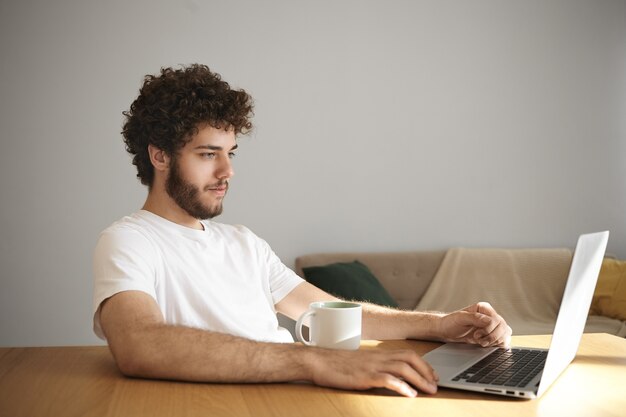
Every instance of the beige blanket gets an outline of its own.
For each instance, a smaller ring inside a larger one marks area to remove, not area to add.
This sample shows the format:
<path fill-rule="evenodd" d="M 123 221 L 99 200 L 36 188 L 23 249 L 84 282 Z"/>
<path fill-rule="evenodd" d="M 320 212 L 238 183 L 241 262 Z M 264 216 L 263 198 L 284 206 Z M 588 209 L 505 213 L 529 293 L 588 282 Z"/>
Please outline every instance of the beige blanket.
<path fill-rule="evenodd" d="M 480 301 L 488 301 L 506 319 L 515 334 L 547 334 L 552 333 L 566 282 L 572 257 L 571 249 L 472 249 L 456 248 L 449 250 L 431 284 L 416 307 L 417 310 L 450 312 Z"/>

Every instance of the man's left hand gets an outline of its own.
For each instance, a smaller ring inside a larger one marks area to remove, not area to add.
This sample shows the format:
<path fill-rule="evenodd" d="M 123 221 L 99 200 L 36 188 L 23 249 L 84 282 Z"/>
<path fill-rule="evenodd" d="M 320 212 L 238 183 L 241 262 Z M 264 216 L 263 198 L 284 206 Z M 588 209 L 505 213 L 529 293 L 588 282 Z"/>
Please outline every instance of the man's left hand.
<path fill-rule="evenodd" d="M 496 346 L 501 347 L 509 347 L 512 333 L 512 329 L 508 326 L 506 322 L 495 310 L 488 302 L 480 302 L 465 308 L 442 316 L 439 325 L 439 333 L 444 342 L 460 342 L 473 344 L 477 344 L 484 347 Z"/>

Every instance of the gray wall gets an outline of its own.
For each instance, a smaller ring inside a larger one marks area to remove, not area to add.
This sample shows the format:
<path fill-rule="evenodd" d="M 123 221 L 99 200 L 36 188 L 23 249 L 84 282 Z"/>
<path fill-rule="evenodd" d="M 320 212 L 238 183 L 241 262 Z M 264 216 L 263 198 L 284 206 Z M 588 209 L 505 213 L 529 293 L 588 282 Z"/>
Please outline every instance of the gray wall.
<path fill-rule="evenodd" d="M 288 266 L 298 254 L 325 251 L 387 251 L 472 246 L 535 247 L 572 246 L 580 232 L 611 229 L 610 252 L 626 258 L 626 2 L 605 0 L 571 1 L 268 1 L 39 1 L 0 2 L 0 88 L 1 106 L 0 199 L 0 345 L 62 345 L 99 343 L 91 331 L 91 255 L 99 232 L 116 219 L 141 207 L 146 191 L 137 180 L 120 138 L 121 114 L 136 96 L 143 74 L 157 72 L 161 66 L 204 62 L 234 85 L 248 90 L 256 99 L 255 133 L 241 139 L 235 177 L 221 222 L 245 224 L 267 240 Z"/>

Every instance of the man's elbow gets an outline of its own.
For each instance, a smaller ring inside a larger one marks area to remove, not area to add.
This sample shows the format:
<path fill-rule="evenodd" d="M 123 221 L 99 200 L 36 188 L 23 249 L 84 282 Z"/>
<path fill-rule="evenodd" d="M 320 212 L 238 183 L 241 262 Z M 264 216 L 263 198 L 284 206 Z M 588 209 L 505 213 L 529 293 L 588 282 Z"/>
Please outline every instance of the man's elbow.
<path fill-rule="evenodd" d="M 115 358 L 118 368 L 123 375 L 127 377 L 146 377 L 145 371 L 146 367 L 142 362 L 141 364 L 141 359 L 133 356 L 134 355 L 122 355 Z"/>
<path fill-rule="evenodd" d="M 136 341 L 127 340 L 125 341 L 118 341 L 114 343 L 109 342 L 109 347 L 119 370 L 122 374 L 128 377 L 150 377 L 154 372 L 154 367 L 151 363 L 149 352 L 145 349 Z"/>

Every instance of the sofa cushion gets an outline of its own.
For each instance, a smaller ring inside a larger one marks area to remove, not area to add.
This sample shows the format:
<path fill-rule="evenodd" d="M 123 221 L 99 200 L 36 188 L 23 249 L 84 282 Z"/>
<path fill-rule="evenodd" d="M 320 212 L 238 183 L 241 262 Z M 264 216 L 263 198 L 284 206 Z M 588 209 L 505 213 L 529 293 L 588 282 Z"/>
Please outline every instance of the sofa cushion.
<path fill-rule="evenodd" d="M 626 261 L 613 259 L 604 259 L 593 298 L 590 314 L 594 314 L 622 320 L 626 320 Z"/>
<path fill-rule="evenodd" d="M 379 252 L 343 252 L 310 254 L 300 256 L 295 259 L 295 266 L 297 274 L 304 278 L 303 268 L 314 266 L 321 266 L 339 262 L 350 262 L 357 260 L 367 266 L 373 274 L 396 302 L 401 309 L 413 309 L 429 286 L 445 255 L 446 250 L 435 250 L 433 251 Z"/>
<path fill-rule="evenodd" d="M 321 289 L 333 295 L 347 300 L 364 301 L 375 304 L 393 307 L 397 307 L 397 304 L 367 267 L 359 261 L 354 261 L 347 263 L 336 263 L 323 266 L 315 266 L 303 268 L 303 272 L 307 281 Z"/>

